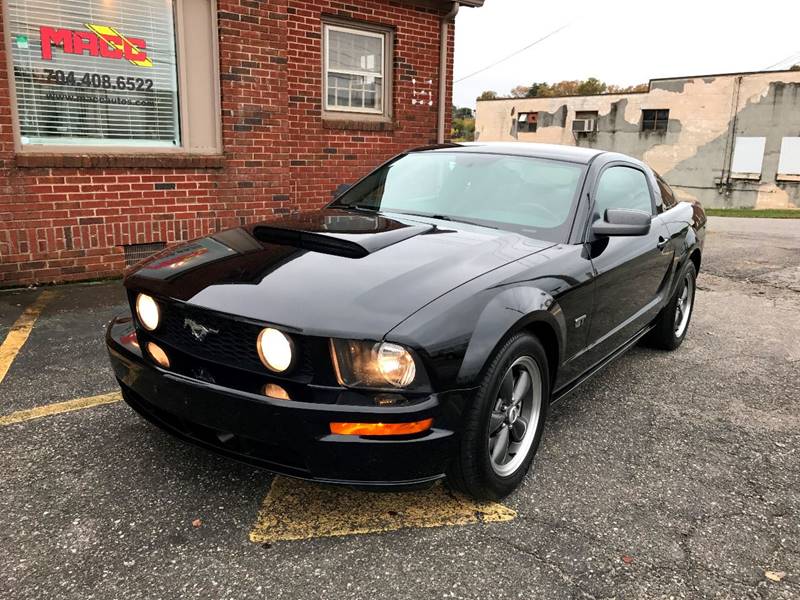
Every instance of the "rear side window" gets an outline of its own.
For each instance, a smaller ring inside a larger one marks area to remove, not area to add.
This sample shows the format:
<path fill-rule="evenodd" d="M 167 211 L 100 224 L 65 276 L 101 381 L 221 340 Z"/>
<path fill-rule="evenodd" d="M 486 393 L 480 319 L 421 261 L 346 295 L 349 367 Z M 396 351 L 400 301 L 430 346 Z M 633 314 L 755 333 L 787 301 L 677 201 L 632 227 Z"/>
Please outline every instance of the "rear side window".
<path fill-rule="evenodd" d="M 677 201 L 673 191 L 667 183 L 663 180 L 661 176 L 656 174 L 656 177 L 660 192 L 662 201 L 662 210 L 665 211 L 670 209 L 677 205 Z"/>
<path fill-rule="evenodd" d="M 652 215 L 652 202 L 646 178 L 643 172 L 633 168 L 622 166 L 615 166 L 607 169 L 602 173 L 596 190 L 594 202 L 594 221 L 605 216 L 605 211 L 610 208 L 631 209 L 642 210 Z"/>

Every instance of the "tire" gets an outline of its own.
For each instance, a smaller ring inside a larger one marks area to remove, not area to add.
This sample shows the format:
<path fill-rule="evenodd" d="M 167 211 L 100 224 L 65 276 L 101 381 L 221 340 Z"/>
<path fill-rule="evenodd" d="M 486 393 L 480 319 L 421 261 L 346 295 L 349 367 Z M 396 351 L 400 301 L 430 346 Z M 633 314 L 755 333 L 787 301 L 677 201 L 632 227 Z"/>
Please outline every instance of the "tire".
<path fill-rule="evenodd" d="M 665 350 L 675 350 L 681 345 L 688 331 L 694 305 L 697 273 L 693 263 L 690 260 L 681 273 L 679 282 L 670 301 L 655 320 L 654 327 L 646 337 L 645 342 L 652 347 Z M 680 308 L 680 318 L 678 313 Z"/>
<path fill-rule="evenodd" d="M 447 473 L 449 486 L 477 500 L 498 500 L 506 496 L 519 486 L 530 467 L 543 433 L 550 397 L 550 380 L 549 367 L 545 351 L 538 339 L 528 334 L 520 333 L 511 337 L 495 354 L 472 403 L 465 413 L 464 422 L 457 455 L 452 461 Z M 525 376 L 531 381 L 526 393 L 514 393 L 523 389 Z"/>

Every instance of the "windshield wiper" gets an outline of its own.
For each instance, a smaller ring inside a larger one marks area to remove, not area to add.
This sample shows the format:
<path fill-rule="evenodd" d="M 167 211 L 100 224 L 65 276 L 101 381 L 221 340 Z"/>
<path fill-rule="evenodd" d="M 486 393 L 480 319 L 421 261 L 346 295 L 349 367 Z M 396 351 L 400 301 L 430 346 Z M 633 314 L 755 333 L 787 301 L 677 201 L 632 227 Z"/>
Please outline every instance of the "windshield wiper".
<path fill-rule="evenodd" d="M 377 213 L 378 209 L 371 207 L 360 205 L 354 205 L 356 204 L 350 205 L 341 204 L 337 205 L 334 205 L 331 207 L 346 210 L 353 210 L 362 212 Z"/>
<path fill-rule="evenodd" d="M 493 229 L 499 229 L 496 227 L 478 222 L 471 221 L 459 218 L 455 218 L 449 215 L 439 214 L 411 213 L 409 212 L 391 211 L 388 212 L 397 212 L 404 215 L 428 218 L 471 225 Z"/>

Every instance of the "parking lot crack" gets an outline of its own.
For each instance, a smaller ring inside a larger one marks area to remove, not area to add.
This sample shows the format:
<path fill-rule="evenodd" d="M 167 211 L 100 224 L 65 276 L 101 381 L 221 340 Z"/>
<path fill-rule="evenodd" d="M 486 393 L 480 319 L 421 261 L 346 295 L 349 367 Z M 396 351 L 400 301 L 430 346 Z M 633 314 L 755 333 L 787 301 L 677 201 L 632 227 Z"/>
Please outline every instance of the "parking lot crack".
<path fill-rule="evenodd" d="M 562 581 L 570 586 L 572 590 L 578 593 L 580 597 L 590 600 L 609 600 L 614 597 L 599 597 L 581 588 L 575 579 L 582 574 L 572 575 L 566 572 L 561 566 L 527 546 L 496 535 L 489 535 L 488 538 L 499 542 L 529 557 L 538 563 L 544 566 L 556 574 Z M 599 572 L 595 570 L 595 575 Z"/>

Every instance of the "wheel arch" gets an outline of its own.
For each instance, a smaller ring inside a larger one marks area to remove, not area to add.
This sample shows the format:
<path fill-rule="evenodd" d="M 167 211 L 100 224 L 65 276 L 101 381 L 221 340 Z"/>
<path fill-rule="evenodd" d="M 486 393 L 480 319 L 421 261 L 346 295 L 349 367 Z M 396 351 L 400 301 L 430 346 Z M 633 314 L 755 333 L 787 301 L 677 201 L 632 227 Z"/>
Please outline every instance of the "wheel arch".
<path fill-rule="evenodd" d="M 529 333 L 538 339 L 544 348 L 548 361 L 548 365 L 549 377 L 552 390 L 556 380 L 556 377 L 561 360 L 561 347 L 558 335 L 552 324 L 544 320 L 537 320 L 528 324 L 519 330 Z"/>
<path fill-rule="evenodd" d="M 478 321 L 464 357 L 457 379 L 462 383 L 479 382 L 483 378 L 492 359 L 511 337 L 519 333 L 527 333 L 536 337 L 544 347 L 548 362 L 549 377 L 552 386 L 563 358 L 566 335 L 565 319 L 557 302 L 548 294 L 537 288 L 529 287 L 515 287 L 498 294 L 485 308 Z"/>
<path fill-rule="evenodd" d="M 695 248 L 690 254 L 689 258 L 694 264 L 696 272 L 699 274 L 700 270 L 702 257 L 701 252 L 699 248 Z"/>

